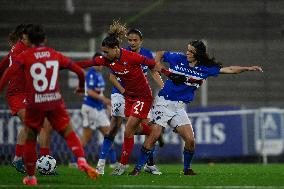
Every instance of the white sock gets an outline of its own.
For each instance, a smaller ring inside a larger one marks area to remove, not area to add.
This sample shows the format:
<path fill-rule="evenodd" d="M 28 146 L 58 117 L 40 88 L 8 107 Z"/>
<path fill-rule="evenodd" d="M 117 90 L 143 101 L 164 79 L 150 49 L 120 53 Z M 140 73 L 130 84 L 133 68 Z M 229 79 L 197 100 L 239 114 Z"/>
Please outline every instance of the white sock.
<path fill-rule="evenodd" d="M 106 160 L 104 159 L 99 159 L 98 164 L 99 165 L 103 165 L 101 164 L 105 165 Z"/>

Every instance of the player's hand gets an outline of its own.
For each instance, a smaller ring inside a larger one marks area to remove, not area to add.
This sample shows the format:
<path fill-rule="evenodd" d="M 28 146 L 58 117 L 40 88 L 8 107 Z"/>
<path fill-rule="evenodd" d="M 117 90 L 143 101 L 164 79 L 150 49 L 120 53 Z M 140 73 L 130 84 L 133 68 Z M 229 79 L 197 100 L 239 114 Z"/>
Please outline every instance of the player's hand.
<path fill-rule="evenodd" d="M 168 76 L 169 79 L 173 81 L 172 82 L 176 85 L 179 85 L 184 84 L 187 80 L 186 76 L 184 75 L 182 75 L 174 73 L 170 73 Z"/>
<path fill-rule="evenodd" d="M 85 89 L 83 88 L 77 87 L 79 88 L 75 89 L 74 93 L 79 95 L 83 95 L 85 91 Z"/>
<path fill-rule="evenodd" d="M 125 89 L 122 91 L 120 91 L 123 96 L 125 96 Z"/>
<path fill-rule="evenodd" d="M 184 75 L 173 73 L 167 69 L 163 69 L 165 68 L 161 69 L 161 73 L 162 73 L 168 77 L 175 85 L 179 85 L 185 83 L 187 81 L 187 77 Z"/>
<path fill-rule="evenodd" d="M 103 104 L 107 105 L 105 106 L 111 105 L 111 100 L 108 98 L 104 97 L 102 101 L 103 101 Z"/>
<path fill-rule="evenodd" d="M 250 71 L 256 71 L 263 72 L 262 68 L 259 66 L 252 66 L 247 69 Z"/>

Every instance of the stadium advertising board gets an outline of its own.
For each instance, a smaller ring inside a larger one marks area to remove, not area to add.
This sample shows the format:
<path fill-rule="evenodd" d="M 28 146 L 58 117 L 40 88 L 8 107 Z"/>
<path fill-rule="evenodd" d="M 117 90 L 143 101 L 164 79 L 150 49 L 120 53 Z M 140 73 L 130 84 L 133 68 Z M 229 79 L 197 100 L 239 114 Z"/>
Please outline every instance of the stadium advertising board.
<path fill-rule="evenodd" d="M 226 112 L 231 110 L 235 111 L 237 109 L 225 108 L 220 109 L 216 108 L 212 111 L 211 109 L 203 109 L 202 112 L 193 112 L 189 113 L 190 118 L 191 118 L 195 134 L 196 144 L 196 157 L 201 157 L 206 158 L 215 157 L 236 156 L 240 156 L 244 154 L 243 146 L 244 136 L 243 128 L 242 115 L 237 114 L 229 115 L 224 115 L 214 114 L 214 112 Z"/>
<path fill-rule="evenodd" d="M 261 154 L 264 153 L 268 155 L 278 155 L 282 153 L 283 151 L 283 124 L 284 126 L 283 120 L 283 116 L 281 113 L 280 109 L 277 109 L 268 108 L 264 109 L 260 109 L 259 113 L 259 117 L 256 117 L 256 122 L 258 122 L 257 127 L 255 127 L 255 143 L 256 151 Z"/>

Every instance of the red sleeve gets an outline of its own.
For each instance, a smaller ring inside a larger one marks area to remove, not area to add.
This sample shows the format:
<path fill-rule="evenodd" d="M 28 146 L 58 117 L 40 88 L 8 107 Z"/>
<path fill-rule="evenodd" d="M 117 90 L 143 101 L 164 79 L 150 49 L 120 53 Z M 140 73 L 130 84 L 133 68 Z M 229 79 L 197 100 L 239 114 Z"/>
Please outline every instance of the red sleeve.
<path fill-rule="evenodd" d="M 6 69 L 9 67 L 9 54 L 7 55 L 1 60 L 0 67 L 0 78 L 1 78 Z"/>
<path fill-rule="evenodd" d="M 82 68 L 87 68 L 93 66 L 101 66 L 102 64 L 102 67 L 105 63 L 105 58 L 101 56 L 97 57 L 96 57 L 92 59 L 79 61 L 76 61 L 75 64 Z"/>
<path fill-rule="evenodd" d="M 12 76 L 16 73 L 19 68 L 20 70 L 21 64 L 20 62 L 16 60 L 14 64 L 13 64 L 8 68 L 7 68 L 2 77 L 0 81 L 0 92 L 1 92 L 6 84 Z"/>
<path fill-rule="evenodd" d="M 135 63 L 139 64 L 143 64 L 148 66 L 151 70 L 152 69 L 154 68 L 156 63 L 154 59 L 150 59 L 137 53 L 133 53 L 133 51 L 131 55 Z"/>
<path fill-rule="evenodd" d="M 79 79 L 79 86 L 80 88 L 84 88 L 84 81 L 85 83 L 84 79 L 85 75 L 84 76 L 84 71 L 69 58 L 59 53 L 60 59 L 60 68 L 63 69 L 61 68 L 65 69 L 65 68 L 70 70 L 76 73 Z"/>
<path fill-rule="evenodd" d="M 60 53 L 59 52 L 60 67 L 60 69 L 67 69 L 68 68 L 70 64 L 72 64 L 73 61 L 69 58 L 65 56 Z"/>
<path fill-rule="evenodd" d="M 155 67 L 156 63 L 154 59 L 151 59 L 144 57 L 145 58 L 143 63 L 142 64 L 146 65 L 151 69 L 153 69 Z"/>
<path fill-rule="evenodd" d="M 92 61 L 93 60 L 80 60 L 82 61 L 77 61 L 73 63 L 82 68 L 87 68 L 93 66 Z"/>

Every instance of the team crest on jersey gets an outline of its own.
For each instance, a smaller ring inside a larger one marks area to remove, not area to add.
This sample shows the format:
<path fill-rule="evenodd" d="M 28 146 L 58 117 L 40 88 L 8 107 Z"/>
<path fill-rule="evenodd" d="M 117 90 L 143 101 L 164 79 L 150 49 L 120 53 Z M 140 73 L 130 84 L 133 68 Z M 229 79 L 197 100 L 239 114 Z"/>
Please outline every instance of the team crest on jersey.
<path fill-rule="evenodd" d="M 126 62 L 122 62 L 124 63 L 122 64 L 126 66 L 128 63 Z"/>

